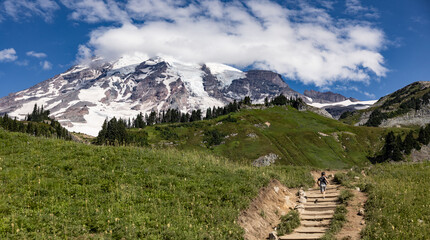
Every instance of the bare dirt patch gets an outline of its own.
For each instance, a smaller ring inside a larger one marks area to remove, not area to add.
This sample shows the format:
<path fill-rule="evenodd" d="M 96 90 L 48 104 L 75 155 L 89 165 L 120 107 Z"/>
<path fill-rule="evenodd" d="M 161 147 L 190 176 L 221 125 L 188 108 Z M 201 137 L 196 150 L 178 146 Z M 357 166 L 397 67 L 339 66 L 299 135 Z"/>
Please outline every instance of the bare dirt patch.
<path fill-rule="evenodd" d="M 358 213 L 360 209 L 364 208 L 364 205 L 367 200 L 367 196 L 365 193 L 358 191 L 354 191 L 354 196 L 349 203 L 347 207 L 348 212 L 346 217 L 348 221 L 344 225 L 340 232 L 336 235 L 336 239 L 342 240 L 344 239 L 353 240 L 357 240 L 361 238 L 360 233 L 365 226 L 364 216 L 359 215 Z"/>
<path fill-rule="evenodd" d="M 268 185 L 268 186 L 261 189 L 256 199 L 253 200 L 248 209 L 247 209 L 241 213 L 238 219 L 238 223 L 245 231 L 244 239 L 253 240 L 266 239 L 270 232 L 272 232 L 274 227 L 280 223 L 280 217 L 290 211 L 290 209 L 294 207 L 298 197 L 296 195 L 297 189 L 289 189 L 277 180 L 272 180 Z"/>

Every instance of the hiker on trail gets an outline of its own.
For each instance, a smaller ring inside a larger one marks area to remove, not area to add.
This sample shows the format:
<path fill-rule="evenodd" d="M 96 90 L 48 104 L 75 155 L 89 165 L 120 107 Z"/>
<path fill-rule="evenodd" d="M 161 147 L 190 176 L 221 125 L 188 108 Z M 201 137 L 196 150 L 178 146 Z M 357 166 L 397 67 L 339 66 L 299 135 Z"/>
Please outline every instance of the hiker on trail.
<path fill-rule="evenodd" d="M 329 182 L 325 176 L 325 172 L 323 172 L 322 171 L 321 176 L 317 181 L 318 186 L 320 186 L 320 190 L 323 195 L 323 199 L 325 199 L 325 194 L 326 188 L 329 183 Z"/>

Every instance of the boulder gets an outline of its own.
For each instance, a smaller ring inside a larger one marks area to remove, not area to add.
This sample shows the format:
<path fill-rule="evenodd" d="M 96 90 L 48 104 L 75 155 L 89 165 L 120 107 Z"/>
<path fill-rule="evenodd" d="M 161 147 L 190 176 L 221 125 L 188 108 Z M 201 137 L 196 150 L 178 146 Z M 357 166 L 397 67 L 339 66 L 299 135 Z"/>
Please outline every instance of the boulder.
<path fill-rule="evenodd" d="M 303 196 L 302 195 L 299 199 L 299 202 L 302 203 L 306 203 L 307 201 L 307 199 Z"/>
<path fill-rule="evenodd" d="M 269 240 L 278 240 L 279 239 L 276 232 L 274 231 L 270 233 L 269 236 Z"/>
<path fill-rule="evenodd" d="M 275 159 L 276 161 L 279 157 L 279 156 L 273 153 L 270 153 L 270 154 L 263 156 L 257 159 L 253 162 L 253 166 L 258 167 L 270 166 L 271 164 L 275 163 Z"/>
<path fill-rule="evenodd" d="M 363 216 L 365 215 L 365 211 L 364 208 L 360 208 L 358 212 L 358 215 Z"/>

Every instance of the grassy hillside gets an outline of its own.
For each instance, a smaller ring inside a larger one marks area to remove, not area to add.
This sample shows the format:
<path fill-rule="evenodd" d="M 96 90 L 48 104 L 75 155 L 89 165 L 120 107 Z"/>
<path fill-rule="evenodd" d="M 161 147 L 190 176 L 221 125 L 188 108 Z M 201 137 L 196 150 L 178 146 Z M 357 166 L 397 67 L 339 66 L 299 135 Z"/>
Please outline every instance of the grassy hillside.
<path fill-rule="evenodd" d="M 148 127 L 141 130 L 134 129 L 129 131 L 144 131 L 148 133 L 150 144 L 157 147 L 170 146 L 185 150 L 196 149 L 207 151 L 219 156 L 223 156 L 238 162 L 243 162 L 250 164 L 253 160 L 270 153 L 274 153 L 280 156 L 279 165 L 305 165 L 323 168 L 344 168 L 353 165 L 361 165 L 369 163 L 366 156 L 382 147 L 381 137 L 385 130 L 377 128 L 359 127 L 351 126 L 332 119 L 326 118 L 314 113 L 305 111 L 299 111 L 291 107 L 272 107 L 265 109 L 243 109 L 239 112 L 215 119 L 190 123 L 166 124 Z M 215 137 L 220 139 L 216 145 Z"/>
<path fill-rule="evenodd" d="M 366 217 L 367 225 L 363 233 L 363 239 L 388 239 L 392 240 L 411 239 L 427 239 L 430 235 L 430 170 L 430 163 L 393 165 L 391 164 L 377 165 L 370 169 L 369 174 L 368 186 L 369 199 L 366 205 Z"/>
<path fill-rule="evenodd" d="M 204 152 L 188 151 L 180 151 L 173 149 L 156 150 L 144 148 L 122 147 L 99 147 L 53 139 L 35 138 L 24 134 L 6 132 L 0 128 L 0 239 L 65 239 L 69 238 L 88 239 L 230 239 L 241 239 L 243 232 L 236 222 L 238 215 L 257 194 L 259 189 L 268 183 L 270 179 L 276 178 L 290 187 L 309 186 L 313 184 L 308 168 L 287 166 L 256 168 L 229 162 L 225 159 L 212 156 Z"/>

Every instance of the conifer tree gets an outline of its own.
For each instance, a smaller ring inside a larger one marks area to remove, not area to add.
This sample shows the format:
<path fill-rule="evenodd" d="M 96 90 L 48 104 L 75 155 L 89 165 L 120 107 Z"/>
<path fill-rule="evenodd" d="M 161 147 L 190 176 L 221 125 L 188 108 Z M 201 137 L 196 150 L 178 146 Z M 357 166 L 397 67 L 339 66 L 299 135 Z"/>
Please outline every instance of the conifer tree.
<path fill-rule="evenodd" d="M 402 149 L 406 155 L 409 155 L 416 145 L 415 143 L 416 141 L 413 136 L 413 132 L 411 131 L 410 131 L 405 138 L 402 145 Z"/>

